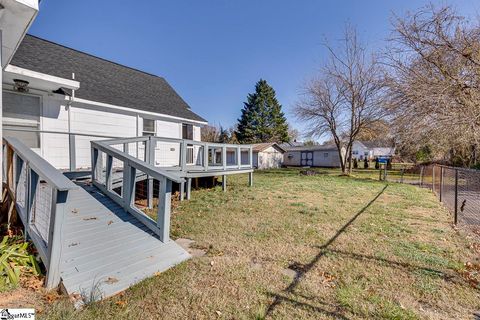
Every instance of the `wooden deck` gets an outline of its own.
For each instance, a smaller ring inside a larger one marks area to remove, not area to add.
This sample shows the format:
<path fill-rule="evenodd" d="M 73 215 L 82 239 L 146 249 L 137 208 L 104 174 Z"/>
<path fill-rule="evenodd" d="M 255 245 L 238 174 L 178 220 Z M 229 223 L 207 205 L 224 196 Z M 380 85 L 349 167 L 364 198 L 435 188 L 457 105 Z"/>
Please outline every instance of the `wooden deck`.
<path fill-rule="evenodd" d="M 80 294 L 83 298 L 96 300 L 113 295 L 146 278 L 163 271 L 189 258 L 189 254 L 172 240 L 164 244 L 143 224 L 95 187 L 84 183 L 79 183 L 80 188 L 69 193 L 67 204 L 66 213 L 64 238 L 62 242 L 62 259 L 60 265 L 60 273 L 63 285 L 68 294 Z"/>

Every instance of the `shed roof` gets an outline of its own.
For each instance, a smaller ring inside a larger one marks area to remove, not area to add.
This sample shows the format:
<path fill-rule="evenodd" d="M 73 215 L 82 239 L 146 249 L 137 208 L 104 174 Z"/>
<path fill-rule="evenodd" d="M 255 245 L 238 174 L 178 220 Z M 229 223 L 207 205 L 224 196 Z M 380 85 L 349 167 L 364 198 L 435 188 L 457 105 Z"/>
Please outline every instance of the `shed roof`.
<path fill-rule="evenodd" d="M 272 142 L 274 143 L 261 143 L 253 144 L 252 147 L 252 151 L 255 152 L 261 152 L 265 150 L 270 147 L 273 147 L 283 153 L 285 150 L 278 145 L 279 144 Z"/>
<path fill-rule="evenodd" d="M 334 145 L 310 145 L 312 146 L 308 146 L 292 147 L 287 149 L 287 151 L 337 151 L 337 147 Z"/>
<path fill-rule="evenodd" d="M 30 35 L 26 35 L 15 54 L 11 62 L 12 65 L 34 71 L 67 79 L 71 79 L 73 72 L 76 80 L 80 82 L 80 88 L 75 91 L 75 96 L 83 99 L 156 113 L 197 121 L 207 122 L 206 120 L 192 111 L 188 105 L 167 82 L 164 78 L 113 62 Z"/>

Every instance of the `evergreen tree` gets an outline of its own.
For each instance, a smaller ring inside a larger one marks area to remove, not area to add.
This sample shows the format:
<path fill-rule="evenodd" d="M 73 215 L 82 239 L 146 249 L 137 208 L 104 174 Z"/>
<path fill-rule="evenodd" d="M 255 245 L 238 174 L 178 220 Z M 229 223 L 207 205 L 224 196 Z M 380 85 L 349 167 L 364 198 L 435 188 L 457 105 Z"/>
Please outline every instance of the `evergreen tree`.
<path fill-rule="evenodd" d="M 244 143 L 275 142 L 286 142 L 289 140 L 288 131 L 288 125 L 285 116 L 277 99 L 274 89 L 264 80 L 260 79 L 256 84 L 254 93 L 249 94 L 242 110 L 242 114 L 238 122 L 238 128 L 236 134 L 239 142 Z"/>

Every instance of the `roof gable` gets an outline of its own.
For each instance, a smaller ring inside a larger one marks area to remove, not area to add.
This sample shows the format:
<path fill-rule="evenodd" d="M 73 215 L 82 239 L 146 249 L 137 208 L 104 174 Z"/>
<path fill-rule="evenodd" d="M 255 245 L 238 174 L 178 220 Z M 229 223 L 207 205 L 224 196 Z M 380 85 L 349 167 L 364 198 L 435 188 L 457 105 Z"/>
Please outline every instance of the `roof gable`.
<path fill-rule="evenodd" d="M 73 72 L 76 80 L 80 82 L 80 89 L 75 91 L 75 96 L 83 99 L 156 113 L 198 121 L 207 122 L 201 117 L 193 112 L 187 104 L 163 78 L 128 67 L 85 53 L 27 34 L 12 59 L 11 65 L 67 79 L 71 79 Z"/>

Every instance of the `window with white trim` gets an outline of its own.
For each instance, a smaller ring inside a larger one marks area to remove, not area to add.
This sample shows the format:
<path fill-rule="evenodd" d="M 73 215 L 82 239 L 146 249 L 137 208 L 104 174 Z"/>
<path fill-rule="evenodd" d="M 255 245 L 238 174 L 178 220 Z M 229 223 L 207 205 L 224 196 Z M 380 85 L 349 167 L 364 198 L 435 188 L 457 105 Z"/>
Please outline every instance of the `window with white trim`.
<path fill-rule="evenodd" d="M 7 91 L 3 91 L 3 127 L 4 135 L 16 137 L 26 145 L 31 148 L 40 148 L 40 126 L 41 104 L 41 98 L 37 96 L 16 93 Z"/>
<path fill-rule="evenodd" d="M 143 126 L 142 135 L 145 136 L 154 136 L 156 135 L 156 131 L 155 120 L 146 118 L 143 118 Z"/>

